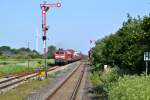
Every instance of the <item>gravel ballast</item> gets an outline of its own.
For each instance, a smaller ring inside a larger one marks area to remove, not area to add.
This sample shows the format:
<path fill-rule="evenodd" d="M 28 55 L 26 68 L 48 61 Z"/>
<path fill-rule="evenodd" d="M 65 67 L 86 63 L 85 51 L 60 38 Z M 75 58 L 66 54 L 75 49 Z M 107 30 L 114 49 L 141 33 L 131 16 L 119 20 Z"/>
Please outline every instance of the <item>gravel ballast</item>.
<path fill-rule="evenodd" d="M 67 68 L 61 71 L 55 73 L 55 75 L 54 75 L 52 80 L 49 81 L 48 85 L 47 85 L 43 87 L 39 90 L 31 93 L 26 99 L 29 100 L 45 100 L 50 94 L 53 90 L 54 88 L 55 90 L 55 86 L 56 88 L 58 84 L 59 85 L 61 81 L 63 81 L 66 76 L 67 78 L 67 76 L 70 72 L 74 70 L 74 68 L 79 67 L 77 66 L 81 63 L 79 62 L 75 62 L 75 63 L 67 65 L 65 66 L 69 66 Z"/>

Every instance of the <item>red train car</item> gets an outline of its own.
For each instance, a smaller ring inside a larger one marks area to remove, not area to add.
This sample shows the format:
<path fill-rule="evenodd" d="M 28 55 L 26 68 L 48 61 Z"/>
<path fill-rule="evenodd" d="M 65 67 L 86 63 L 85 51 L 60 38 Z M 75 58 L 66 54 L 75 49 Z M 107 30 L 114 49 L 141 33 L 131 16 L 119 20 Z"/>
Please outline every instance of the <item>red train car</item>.
<path fill-rule="evenodd" d="M 73 49 L 70 49 L 66 50 L 60 49 L 58 50 L 57 50 L 54 56 L 55 56 L 55 64 L 65 64 L 70 63 L 74 61 L 80 60 L 81 58 L 81 53 L 78 52 L 77 54 Z"/>
<path fill-rule="evenodd" d="M 56 51 L 55 55 L 54 53 L 55 59 L 55 64 L 62 64 L 67 63 L 67 54 L 65 50 L 59 49 L 60 50 Z"/>
<path fill-rule="evenodd" d="M 67 55 L 67 59 L 68 63 L 75 61 L 74 60 L 74 50 L 73 49 L 69 49 L 67 50 L 66 51 Z"/>
<path fill-rule="evenodd" d="M 78 51 L 74 52 L 74 61 L 81 60 L 82 59 L 82 55 L 81 52 L 76 52 Z"/>

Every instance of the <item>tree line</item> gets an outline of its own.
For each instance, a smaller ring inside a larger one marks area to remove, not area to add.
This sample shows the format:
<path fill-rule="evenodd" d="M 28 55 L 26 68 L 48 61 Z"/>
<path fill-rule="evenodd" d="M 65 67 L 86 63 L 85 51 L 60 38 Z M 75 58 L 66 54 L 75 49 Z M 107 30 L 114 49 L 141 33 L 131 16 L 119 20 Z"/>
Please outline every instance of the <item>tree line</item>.
<path fill-rule="evenodd" d="M 36 50 L 32 50 L 29 48 L 25 48 L 23 47 L 18 49 L 12 48 L 8 46 L 1 46 L 0 49 L 0 59 L 5 59 L 9 58 L 16 59 L 20 59 L 35 58 L 41 58 L 42 55 L 37 52 Z"/>
<path fill-rule="evenodd" d="M 141 17 L 139 16 L 135 18 L 131 17 L 128 13 L 127 18 L 128 18 L 127 21 L 123 22 L 122 27 L 118 29 L 115 33 L 110 34 L 110 35 L 96 41 L 96 45 L 95 47 L 91 49 L 91 62 L 93 65 L 93 69 L 94 71 L 104 68 L 102 67 L 106 64 L 112 67 L 117 67 L 121 69 L 124 69 L 131 72 L 132 73 L 136 73 L 140 74 L 141 73 L 145 70 L 144 53 L 145 52 L 149 52 L 150 50 L 150 15 L 148 15 Z"/>
<path fill-rule="evenodd" d="M 30 48 L 24 48 L 24 47 L 16 49 L 14 48 L 12 48 L 8 46 L 1 46 L 0 49 L 0 59 L 9 59 L 7 58 L 14 59 L 30 59 L 28 58 L 32 59 L 39 58 L 43 58 L 43 54 L 41 54 L 35 50 L 31 50 Z M 56 50 L 57 50 L 55 46 L 51 45 L 49 46 L 48 47 L 47 58 L 50 58 L 48 59 L 53 58 L 54 58 L 54 54 Z"/>

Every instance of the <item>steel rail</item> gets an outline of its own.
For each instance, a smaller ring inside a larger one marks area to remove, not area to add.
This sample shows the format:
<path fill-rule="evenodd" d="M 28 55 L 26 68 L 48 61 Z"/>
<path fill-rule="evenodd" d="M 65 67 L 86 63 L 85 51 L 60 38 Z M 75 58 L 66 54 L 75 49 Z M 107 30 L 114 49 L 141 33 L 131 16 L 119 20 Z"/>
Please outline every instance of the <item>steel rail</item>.
<path fill-rule="evenodd" d="M 66 82 L 68 80 L 72 77 L 75 72 L 79 69 L 81 65 L 83 65 L 81 62 L 80 65 L 79 64 L 77 68 L 74 69 L 76 70 L 72 70 L 74 71 L 70 73 L 64 81 L 60 84 L 59 85 L 56 89 L 55 88 L 53 92 L 52 90 L 52 92 L 48 97 L 47 99 L 46 97 L 46 100 L 50 100 L 51 99 L 54 94 L 55 96 L 55 94 Z M 75 97 L 77 93 L 77 91 L 80 85 L 84 72 L 85 67 L 84 69 L 83 67 L 82 73 L 79 78 L 77 83 L 74 89 L 75 89 L 72 94 L 70 98 L 70 100 L 75 100 L 71 98 L 75 98 Z"/>
<path fill-rule="evenodd" d="M 38 75 L 36 73 L 35 75 L 27 77 L 28 78 L 21 79 L 11 83 L 3 86 L 1 87 L 0 88 L 0 89 L 4 89 L 10 86 L 12 86 L 21 82 L 27 79 L 29 79 Z"/>
<path fill-rule="evenodd" d="M 37 73 L 28 74 L 28 75 L 20 75 L 20 76 L 17 76 L 0 82 L 0 85 L 2 84 L 4 84 L 8 82 L 16 79 L 18 79 L 17 81 L 8 84 L 3 86 L 0 86 L 0 91 L 1 89 L 4 89 L 19 83 L 21 83 L 23 81 L 37 76 L 38 74 Z M 54 70 L 59 67 L 58 66 L 50 68 L 48 71 L 51 71 Z M 23 79 L 19 79 L 19 78 L 23 78 Z M 30 77 L 29 75 L 31 75 Z M 24 79 L 23 77 L 25 77 Z M 32 74 L 33 74 L 33 75 Z"/>
<path fill-rule="evenodd" d="M 76 85 L 72 94 L 70 98 L 70 100 L 75 100 L 79 89 L 80 85 L 82 81 L 83 76 L 85 71 L 85 65 L 81 73 Z"/>

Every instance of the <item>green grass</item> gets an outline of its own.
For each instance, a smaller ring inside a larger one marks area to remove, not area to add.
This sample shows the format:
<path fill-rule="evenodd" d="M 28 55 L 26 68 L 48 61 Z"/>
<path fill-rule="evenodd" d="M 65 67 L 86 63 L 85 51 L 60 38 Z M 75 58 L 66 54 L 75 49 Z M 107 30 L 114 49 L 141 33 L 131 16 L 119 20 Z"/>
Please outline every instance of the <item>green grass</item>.
<path fill-rule="evenodd" d="M 0 100 L 24 100 L 27 96 L 28 95 L 32 92 L 33 92 L 39 89 L 48 83 L 50 81 L 47 79 L 42 81 L 36 80 L 30 80 L 30 81 L 18 86 L 18 87 L 15 88 L 3 94 L 0 94 Z"/>
<path fill-rule="evenodd" d="M 7 61 L 7 64 L 5 65 L 0 66 L 0 76 L 8 75 L 13 74 L 15 74 L 23 72 L 28 72 L 32 71 L 36 68 L 40 67 L 40 63 L 39 65 L 37 61 L 29 61 L 29 68 L 28 66 L 28 62 L 26 61 Z"/>
<path fill-rule="evenodd" d="M 24 63 L 26 61 L 13 61 L 9 60 L 11 61 L 0 61 L 0 65 L 4 65 L 2 66 L 6 65 L 11 64 Z"/>
<path fill-rule="evenodd" d="M 150 75 L 146 77 L 145 75 L 122 75 L 119 70 L 112 68 L 108 70 L 110 71 L 105 72 L 101 71 L 97 71 L 92 73 L 90 79 L 91 77 L 91 82 L 93 83 L 94 91 L 94 96 L 100 98 L 98 99 L 107 100 L 150 100 Z"/>
<path fill-rule="evenodd" d="M 28 65 L 28 60 L 20 60 L 10 59 L 12 60 L 4 61 L 4 60 L 2 61 L 1 59 L 0 63 L 1 67 L 0 65 L 0 77 L 5 76 L 3 75 L 8 75 L 20 73 L 25 72 L 29 72 L 33 71 L 37 68 L 41 68 L 41 64 L 42 65 L 44 64 L 44 60 L 42 59 L 33 59 L 29 60 L 29 68 Z M 55 62 L 54 59 L 51 59 L 47 60 L 48 65 L 54 65 Z"/>
<path fill-rule="evenodd" d="M 4 67 L 0 67 L 0 75 L 4 75 L 13 74 L 20 72 L 23 72 L 27 70 L 28 69 L 24 66 L 18 65 L 7 65 Z"/>

